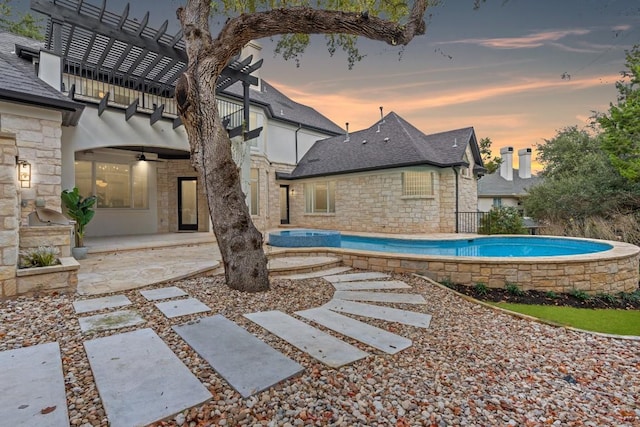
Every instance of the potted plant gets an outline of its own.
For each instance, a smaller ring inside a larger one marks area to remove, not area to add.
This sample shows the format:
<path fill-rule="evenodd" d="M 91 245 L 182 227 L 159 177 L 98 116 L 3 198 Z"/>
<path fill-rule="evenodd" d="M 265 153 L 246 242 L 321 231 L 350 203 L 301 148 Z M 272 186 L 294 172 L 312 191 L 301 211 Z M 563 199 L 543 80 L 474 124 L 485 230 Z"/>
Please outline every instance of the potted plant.
<path fill-rule="evenodd" d="M 93 208 L 97 199 L 94 195 L 84 198 L 80 195 L 77 187 L 74 187 L 73 190 L 64 190 L 61 194 L 61 198 L 66 210 L 66 215 L 70 218 L 75 221 L 75 246 L 72 250 L 73 257 L 77 259 L 82 259 L 86 258 L 88 249 L 84 245 L 84 238 L 85 230 L 87 225 L 95 215 L 95 211 Z"/>

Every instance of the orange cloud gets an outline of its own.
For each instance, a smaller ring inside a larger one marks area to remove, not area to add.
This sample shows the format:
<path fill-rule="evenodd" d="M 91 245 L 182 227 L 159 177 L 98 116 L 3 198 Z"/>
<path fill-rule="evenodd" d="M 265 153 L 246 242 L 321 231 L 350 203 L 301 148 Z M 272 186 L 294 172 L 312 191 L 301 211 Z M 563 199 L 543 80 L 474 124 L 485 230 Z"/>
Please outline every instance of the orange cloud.
<path fill-rule="evenodd" d="M 574 29 L 570 30 L 562 30 L 539 32 L 529 34 L 521 37 L 501 38 L 473 38 L 456 40 L 437 43 L 439 44 L 474 44 L 486 47 L 501 49 L 511 49 L 534 48 L 542 46 L 547 43 L 557 41 L 571 35 L 586 35 L 592 31 L 585 29 Z"/>

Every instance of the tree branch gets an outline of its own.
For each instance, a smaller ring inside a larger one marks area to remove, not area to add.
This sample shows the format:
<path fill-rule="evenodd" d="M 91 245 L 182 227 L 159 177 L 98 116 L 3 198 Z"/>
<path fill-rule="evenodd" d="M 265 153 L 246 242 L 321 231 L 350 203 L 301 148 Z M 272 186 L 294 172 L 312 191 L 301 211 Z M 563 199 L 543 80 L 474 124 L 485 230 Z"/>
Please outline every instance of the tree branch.
<path fill-rule="evenodd" d="M 278 35 L 302 33 L 311 34 L 346 34 L 365 37 L 369 39 L 381 41 L 393 45 L 407 45 L 415 36 L 424 34 L 426 30 L 424 15 L 428 6 L 428 0 L 416 0 L 409 15 L 409 19 L 406 25 L 401 24 L 369 15 L 364 12 L 347 12 L 317 9 L 307 7 L 281 8 L 241 15 L 231 19 L 226 23 L 218 36 L 213 42 L 216 53 L 228 60 L 239 52 L 240 48 L 252 40 Z"/>

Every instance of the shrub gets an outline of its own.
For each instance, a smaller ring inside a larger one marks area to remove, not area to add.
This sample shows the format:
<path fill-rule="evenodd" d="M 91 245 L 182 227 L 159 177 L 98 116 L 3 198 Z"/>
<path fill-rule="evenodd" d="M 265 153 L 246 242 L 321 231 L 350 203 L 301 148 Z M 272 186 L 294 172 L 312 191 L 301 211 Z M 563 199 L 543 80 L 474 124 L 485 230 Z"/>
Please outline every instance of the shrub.
<path fill-rule="evenodd" d="M 521 296 L 525 294 L 526 293 L 515 284 L 511 283 L 506 283 L 505 286 L 506 291 L 510 294 L 516 296 Z"/>
<path fill-rule="evenodd" d="M 639 301 L 640 301 L 640 291 L 635 291 L 630 293 L 620 292 L 618 295 L 621 300 L 625 302 L 631 303 L 635 303 Z"/>
<path fill-rule="evenodd" d="M 617 299 L 615 296 L 608 293 L 598 293 L 595 297 L 607 303 L 613 304 L 614 303 L 618 300 Z"/>
<path fill-rule="evenodd" d="M 57 248 L 49 246 L 41 246 L 37 248 L 24 251 L 20 253 L 20 268 L 27 268 L 51 266 L 59 263 L 58 257 L 59 251 Z"/>
<path fill-rule="evenodd" d="M 441 284 L 449 288 L 454 288 L 454 284 L 451 280 L 450 278 L 446 277 L 442 279 L 441 278 L 440 284 Z"/>
<path fill-rule="evenodd" d="M 480 283 L 476 283 L 474 287 L 476 292 L 480 295 L 486 295 L 488 292 L 488 288 L 486 285 L 486 284 L 479 282 Z"/>
<path fill-rule="evenodd" d="M 552 291 L 547 291 L 545 294 L 546 297 L 549 298 L 555 299 L 558 298 L 558 294 L 556 292 Z"/>
<path fill-rule="evenodd" d="M 581 301 L 585 301 L 591 298 L 590 297 L 585 291 L 576 289 L 574 287 L 569 293 L 571 296 Z"/>
<path fill-rule="evenodd" d="M 489 212 L 482 216 L 478 230 L 478 234 L 525 234 L 526 232 L 520 212 L 514 207 L 494 207 Z"/>

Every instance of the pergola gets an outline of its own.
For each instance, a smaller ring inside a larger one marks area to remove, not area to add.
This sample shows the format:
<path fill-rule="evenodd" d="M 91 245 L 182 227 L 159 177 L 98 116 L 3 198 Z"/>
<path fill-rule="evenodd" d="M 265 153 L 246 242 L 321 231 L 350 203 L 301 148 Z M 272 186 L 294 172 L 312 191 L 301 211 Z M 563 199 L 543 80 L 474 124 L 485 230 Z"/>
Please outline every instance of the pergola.
<path fill-rule="evenodd" d="M 174 97 L 176 82 L 187 68 L 188 60 L 181 31 L 174 35 L 167 34 L 168 20 L 159 29 L 148 27 L 149 11 L 141 20 L 129 19 L 129 3 L 120 15 L 106 10 L 107 1 L 103 0 L 100 7 L 78 0 L 31 0 L 31 9 L 48 16 L 45 45 L 45 49 L 63 58 L 64 72 L 78 76 L 139 91 L 147 94 L 170 98 Z M 216 83 L 216 94 L 239 81 L 243 84 L 243 118 L 246 126 L 241 125 L 229 130 L 230 138 L 244 134 L 245 141 L 257 137 L 262 128 L 247 132 L 242 129 L 249 129 L 249 85 L 258 85 L 258 79 L 250 74 L 261 67 L 262 60 L 252 63 L 253 58 L 250 56 L 242 60 L 235 59 L 223 71 Z M 162 104 L 155 106 L 150 118 L 151 125 L 162 118 L 165 106 Z M 125 119 L 129 120 L 138 110 L 139 97 L 126 108 Z M 109 95 L 107 91 L 98 104 L 98 115 L 108 107 Z M 75 86 L 68 89 L 70 98 L 75 99 Z M 173 124 L 174 129 L 182 124 L 177 116 Z"/>

